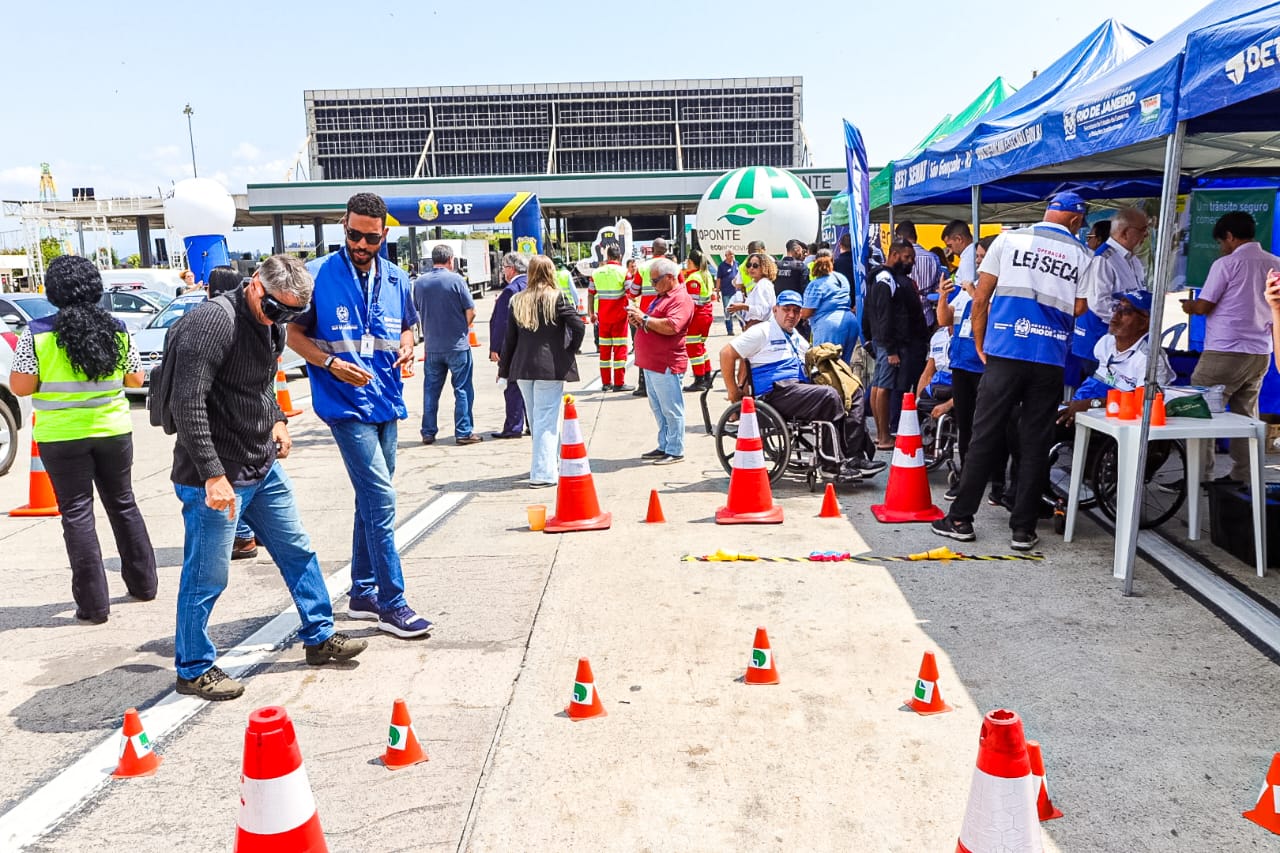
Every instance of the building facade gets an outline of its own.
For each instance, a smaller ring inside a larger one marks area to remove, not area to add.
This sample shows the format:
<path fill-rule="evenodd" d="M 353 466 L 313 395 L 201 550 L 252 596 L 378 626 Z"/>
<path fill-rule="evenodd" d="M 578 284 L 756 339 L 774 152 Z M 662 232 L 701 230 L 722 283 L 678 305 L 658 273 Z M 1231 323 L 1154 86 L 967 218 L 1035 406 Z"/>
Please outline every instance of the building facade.
<path fill-rule="evenodd" d="M 309 90 L 304 93 L 312 180 L 348 180 L 700 170 L 725 170 L 754 165 L 794 168 L 811 165 L 802 125 L 802 77 L 751 78 L 334 90 Z"/>

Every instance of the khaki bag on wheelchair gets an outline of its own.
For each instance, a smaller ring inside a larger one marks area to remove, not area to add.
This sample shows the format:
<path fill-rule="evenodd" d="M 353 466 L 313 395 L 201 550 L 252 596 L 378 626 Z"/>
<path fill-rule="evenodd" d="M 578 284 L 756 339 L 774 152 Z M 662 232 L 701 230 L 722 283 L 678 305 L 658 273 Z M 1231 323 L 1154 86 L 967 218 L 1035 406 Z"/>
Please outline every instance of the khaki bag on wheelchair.
<path fill-rule="evenodd" d="M 850 410 L 865 384 L 842 359 L 842 347 L 836 344 L 824 343 L 812 347 L 805 353 L 805 363 L 806 369 L 813 383 L 832 386 L 841 394 L 846 412 Z"/>

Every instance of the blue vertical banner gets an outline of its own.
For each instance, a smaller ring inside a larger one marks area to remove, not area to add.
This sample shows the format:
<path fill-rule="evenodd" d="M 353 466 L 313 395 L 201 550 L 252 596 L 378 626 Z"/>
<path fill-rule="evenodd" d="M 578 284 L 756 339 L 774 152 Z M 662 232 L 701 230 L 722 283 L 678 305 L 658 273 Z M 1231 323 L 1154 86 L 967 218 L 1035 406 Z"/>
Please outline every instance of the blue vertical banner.
<path fill-rule="evenodd" d="M 860 131 L 849 120 L 844 120 L 849 204 L 848 217 L 852 252 L 854 256 L 853 272 L 854 280 L 851 284 L 856 295 L 856 310 L 858 329 L 861 330 L 865 302 L 867 261 L 869 253 L 868 237 L 870 225 L 870 177 L 865 146 Z"/>

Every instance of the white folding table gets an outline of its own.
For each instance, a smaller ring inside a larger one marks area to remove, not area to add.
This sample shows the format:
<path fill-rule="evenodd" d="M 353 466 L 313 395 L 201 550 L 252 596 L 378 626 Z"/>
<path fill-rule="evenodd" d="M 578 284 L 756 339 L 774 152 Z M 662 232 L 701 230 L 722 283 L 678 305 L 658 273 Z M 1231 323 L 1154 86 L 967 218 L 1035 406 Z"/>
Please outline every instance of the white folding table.
<path fill-rule="evenodd" d="M 1265 445 L 1266 423 L 1234 413 L 1218 413 L 1210 419 L 1169 417 L 1166 425 L 1149 427 L 1149 441 L 1185 439 L 1187 452 L 1188 524 L 1190 540 L 1200 539 L 1200 512 L 1199 497 L 1202 439 L 1244 438 L 1249 440 L 1251 465 L 1250 480 L 1257 575 L 1264 576 L 1266 564 L 1265 493 L 1262 478 L 1263 452 Z M 1140 421 L 1108 418 L 1102 410 L 1087 410 L 1076 415 L 1076 428 L 1064 541 L 1072 541 L 1090 432 L 1097 431 L 1110 436 L 1117 441 L 1117 512 L 1113 577 L 1126 580 L 1127 555 L 1132 549 L 1138 531 L 1130 528 L 1133 507 L 1141 492 L 1138 465 Z"/>

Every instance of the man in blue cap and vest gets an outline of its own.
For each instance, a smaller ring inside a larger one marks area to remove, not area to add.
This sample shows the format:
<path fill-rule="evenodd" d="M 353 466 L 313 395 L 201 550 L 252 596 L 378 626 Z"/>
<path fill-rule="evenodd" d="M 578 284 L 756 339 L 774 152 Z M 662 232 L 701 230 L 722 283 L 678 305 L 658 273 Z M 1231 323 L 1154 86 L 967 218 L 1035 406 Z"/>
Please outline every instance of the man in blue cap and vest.
<path fill-rule="evenodd" d="M 375 194 L 361 192 L 349 198 L 342 222 L 346 244 L 337 252 L 307 265 L 316 282 L 312 307 L 289 325 L 288 345 L 311 365 L 308 373 L 315 412 L 331 429 L 355 491 L 355 509 L 349 618 L 376 620 L 379 630 L 408 639 L 426 634 L 432 623 L 421 617 L 406 603 L 401 562 L 395 543 L 396 494 L 392 482 L 396 458 L 398 421 L 407 417 L 400 367 L 413 361 L 415 312 L 408 275 L 377 254 L 387 235 L 385 202 Z"/>
<path fill-rule="evenodd" d="M 1086 203 L 1076 192 L 1062 192 L 1051 198 L 1041 224 L 1000 234 L 988 250 L 980 268 L 970 314 L 975 350 L 986 366 L 976 401 L 972 438 L 962 470 L 960 484 L 949 514 L 931 525 L 935 533 L 962 541 L 975 540 L 972 522 L 993 468 L 1003 464 L 1002 437 L 1016 406 L 1021 406 L 1018 442 L 1021 458 L 1016 496 L 1010 519 L 1012 549 L 1029 551 L 1039 542 L 1035 531 L 1048 474 L 1048 453 L 1063 389 L 1064 369 L 1072 336 L 1077 299 L 1085 298 L 1085 273 L 1093 257 L 1076 235 L 1084 223 Z"/>

